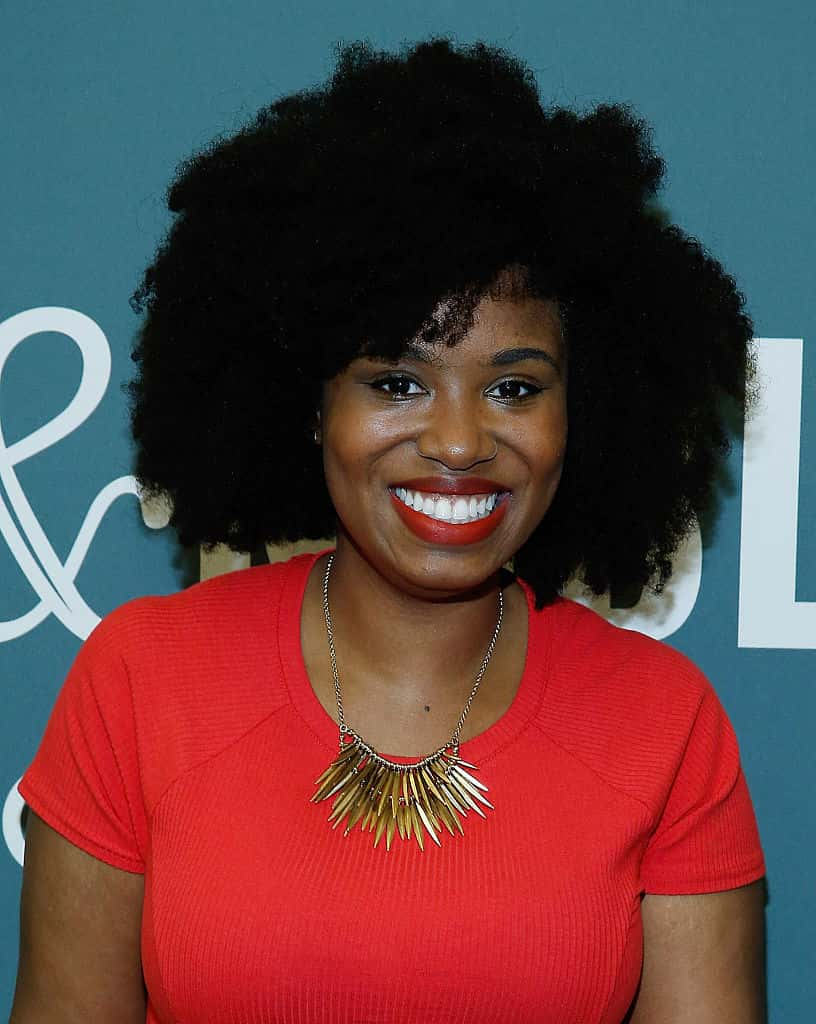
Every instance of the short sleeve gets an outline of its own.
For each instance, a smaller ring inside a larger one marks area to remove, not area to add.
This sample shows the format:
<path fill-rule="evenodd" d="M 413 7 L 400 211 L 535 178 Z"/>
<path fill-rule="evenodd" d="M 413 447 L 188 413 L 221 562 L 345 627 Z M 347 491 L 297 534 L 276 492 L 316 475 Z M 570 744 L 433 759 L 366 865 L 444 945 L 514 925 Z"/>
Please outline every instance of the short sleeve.
<path fill-rule="evenodd" d="M 736 888 L 761 878 L 766 871 L 752 802 L 741 766 L 737 741 L 732 726 L 714 691 L 707 682 L 695 716 L 659 823 L 648 844 L 641 866 L 641 881 L 645 892 L 666 895 L 706 893 Z"/>
<path fill-rule="evenodd" d="M 143 873 L 146 841 L 146 820 L 140 782 L 139 763 L 131 689 L 122 650 L 122 609 L 101 622 L 81 647 L 58 696 L 34 760 L 18 785 L 19 792 L 34 812 L 70 842 L 108 864 L 135 873 Z"/>

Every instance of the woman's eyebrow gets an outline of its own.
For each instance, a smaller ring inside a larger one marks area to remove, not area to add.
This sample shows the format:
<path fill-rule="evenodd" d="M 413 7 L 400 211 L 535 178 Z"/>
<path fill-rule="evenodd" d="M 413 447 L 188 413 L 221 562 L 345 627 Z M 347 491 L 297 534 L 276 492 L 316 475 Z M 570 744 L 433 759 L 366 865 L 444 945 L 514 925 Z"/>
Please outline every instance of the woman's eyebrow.
<path fill-rule="evenodd" d="M 490 366 L 505 366 L 528 360 L 538 360 L 548 363 L 561 373 L 561 365 L 547 350 L 531 346 L 525 346 L 503 350 L 493 355 L 485 365 Z M 410 359 L 430 364 L 435 361 L 436 357 L 423 348 L 414 344 L 410 344 L 404 349 L 403 358 Z"/>
<path fill-rule="evenodd" d="M 417 361 L 429 364 L 433 362 L 435 357 L 425 349 L 416 344 L 409 343 L 405 348 L 403 352 L 403 358 L 411 359 Z"/>
<path fill-rule="evenodd" d="M 519 347 L 503 350 L 493 355 L 489 361 L 490 366 L 504 366 L 528 360 L 539 360 L 549 363 L 560 373 L 561 367 L 558 361 L 546 350 L 535 347 Z"/>

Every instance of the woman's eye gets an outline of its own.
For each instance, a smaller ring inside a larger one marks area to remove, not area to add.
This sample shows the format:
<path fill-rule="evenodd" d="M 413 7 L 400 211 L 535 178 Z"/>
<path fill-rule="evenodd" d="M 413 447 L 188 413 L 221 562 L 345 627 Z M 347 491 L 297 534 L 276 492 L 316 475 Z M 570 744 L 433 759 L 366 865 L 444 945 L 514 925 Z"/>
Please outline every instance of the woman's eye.
<path fill-rule="evenodd" d="M 423 390 L 419 384 L 411 378 L 398 375 L 390 375 L 378 379 L 368 384 L 371 388 L 384 394 L 389 397 L 398 399 L 410 397 L 412 395 L 422 393 Z"/>
<path fill-rule="evenodd" d="M 506 401 L 516 401 L 528 398 L 540 393 L 544 388 L 528 382 L 517 379 L 509 379 L 500 382 L 487 392 L 488 395 L 494 395 L 501 400 Z"/>

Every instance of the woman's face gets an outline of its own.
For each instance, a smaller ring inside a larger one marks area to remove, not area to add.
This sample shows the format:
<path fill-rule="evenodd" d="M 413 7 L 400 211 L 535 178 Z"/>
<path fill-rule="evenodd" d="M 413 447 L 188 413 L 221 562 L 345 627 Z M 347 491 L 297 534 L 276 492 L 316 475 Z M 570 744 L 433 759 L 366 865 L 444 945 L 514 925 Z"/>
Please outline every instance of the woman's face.
<path fill-rule="evenodd" d="M 321 414 L 325 477 L 338 519 L 338 557 L 347 541 L 382 575 L 410 594 L 438 599 L 466 591 L 485 581 L 517 552 L 548 510 L 560 478 L 567 437 L 566 394 L 566 354 L 555 305 L 538 299 L 485 299 L 478 305 L 472 328 L 456 346 L 418 344 L 396 364 L 362 357 L 324 385 Z"/>

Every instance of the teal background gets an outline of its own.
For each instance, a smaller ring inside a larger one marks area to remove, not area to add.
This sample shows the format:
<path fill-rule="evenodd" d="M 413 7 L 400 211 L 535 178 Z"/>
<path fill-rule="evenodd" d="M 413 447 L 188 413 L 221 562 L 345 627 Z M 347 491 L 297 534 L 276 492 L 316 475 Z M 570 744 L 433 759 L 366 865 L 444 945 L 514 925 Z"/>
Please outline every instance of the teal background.
<path fill-rule="evenodd" d="M 136 324 L 127 302 L 146 261 L 168 225 L 162 194 L 178 161 L 219 133 L 230 132 L 261 105 L 284 93 L 317 83 L 330 71 L 332 43 L 364 37 L 387 49 L 437 32 L 504 45 L 534 68 L 544 100 L 584 108 L 606 100 L 630 102 L 651 124 L 670 171 L 662 200 L 673 218 L 704 241 L 732 272 L 747 297 L 759 336 L 805 338 L 796 597 L 816 602 L 816 351 L 813 340 L 814 219 L 816 14 L 810 2 L 605 2 L 601 0 L 409 3 L 211 2 L 78 3 L 5 5 L 0 16 L 0 103 L 3 114 L 3 158 L 0 162 L 0 320 L 35 306 L 64 305 L 92 317 L 109 338 L 114 368 L 105 397 L 91 417 L 63 441 L 17 468 L 28 497 L 55 549 L 64 560 L 93 497 L 110 481 L 131 471 L 121 383 L 130 375 L 129 350 Z M 771 1022 L 807 1024 L 816 1004 L 816 904 L 811 866 L 816 835 L 814 735 L 814 651 L 737 648 L 741 452 L 736 447 L 729 466 L 733 486 L 706 536 L 702 586 L 693 614 L 669 641 L 695 659 L 712 680 L 736 728 L 766 850 L 769 878 L 769 1001 Z M 52 616 L 28 634 L 0 646 L 0 800 L 33 756 L 53 700 L 80 641 Z M 185 584 L 185 561 L 167 530 L 148 530 L 134 498 L 124 496 L 106 514 L 77 578 L 77 588 L 100 616 L 137 594 L 172 591 Z M 82 362 L 73 343 L 59 334 L 42 334 L 15 349 L 0 380 L 0 419 L 7 444 L 23 436 L 64 407 L 77 386 Z M 10 1006 L 15 972 L 20 869 L 3 843 L 0 847 L 0 1011 Z M 27 580 L 0 538 L 0 621 L 16 618 L 36 603 Z"/>

